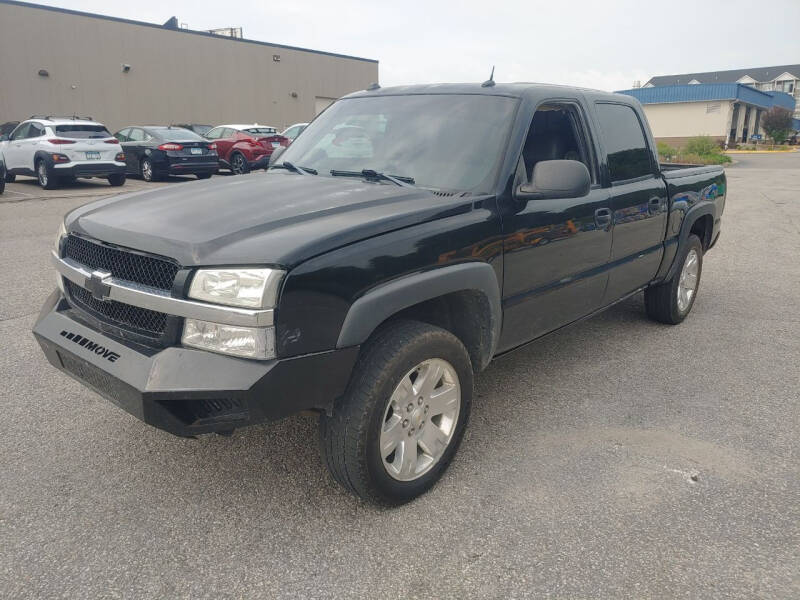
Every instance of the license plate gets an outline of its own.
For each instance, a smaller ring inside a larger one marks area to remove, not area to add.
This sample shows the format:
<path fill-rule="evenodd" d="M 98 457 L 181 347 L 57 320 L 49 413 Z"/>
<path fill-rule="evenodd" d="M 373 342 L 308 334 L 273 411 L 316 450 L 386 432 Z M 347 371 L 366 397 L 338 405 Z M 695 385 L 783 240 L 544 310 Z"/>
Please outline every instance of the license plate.
<path fill-rule="evenodd" d="M 276 148 L 280 146 L 280 143 L 278 142 L 271 142 L 273 148 Z"/>
<path fill-rule="evenodd" d="M 86 155 L 87 160 L 97 160 L 101 159 L 100 152 L 96 151 L 88 151 L 87 150 Z"/>
<path fill-rule="evenodd" d="M 200 148 L 191 148 L 190 150 L 191 154 L 197 155 L 202 154 L 202 149 Z"/>

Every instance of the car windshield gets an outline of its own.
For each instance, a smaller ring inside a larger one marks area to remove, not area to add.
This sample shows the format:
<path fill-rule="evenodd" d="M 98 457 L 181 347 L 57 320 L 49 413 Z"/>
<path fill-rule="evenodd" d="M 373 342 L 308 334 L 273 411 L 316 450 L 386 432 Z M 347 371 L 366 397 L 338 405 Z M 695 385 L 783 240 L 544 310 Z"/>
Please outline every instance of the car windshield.
<path fill-rule="evenodd" d="M 268 127 L 252 127 L 248 128 L 245 128 L 243 131 L 250 134 L 274 134 L 278 131 L 274 128 Z"/>
<path fill-rule="evenodd" d="M 67 124 L 65 125 L 55 125 L 55 132 L 69 138 L 85 139 L 112 137 L 110 133 L 103 125 L 73 124 Z"/>
<path fill-rule="evenodd" d="M 332 170 L 359 172 L 366 169 L 390 175 L 412 178 L 417 186 L 431 189 L 486 192 L 491 189 L 512 121 L 517 100 L 509 97 L 485 95 L 397 95 L 345 99 L 333 104 L 304 130 L 302 135 L 283 153 L 281 159 L 303 168 L 316 170 L 320 175 L 329 175 Z"/>
<path fill-rule="evenodd" d="M 155 129 L 151 131 L 161 138 L 168 141 L 203 141 L 203 138 L 191 131 L 179 128 L 168 129 Z"/>

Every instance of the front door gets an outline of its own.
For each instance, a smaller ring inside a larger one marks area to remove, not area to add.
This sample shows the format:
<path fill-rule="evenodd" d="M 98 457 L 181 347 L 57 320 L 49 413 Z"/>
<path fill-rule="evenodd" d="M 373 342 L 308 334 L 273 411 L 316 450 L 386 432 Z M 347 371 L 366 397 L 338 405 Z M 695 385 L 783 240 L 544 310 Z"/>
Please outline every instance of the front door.
<path fill-rule="evenodd" d="M 16 128 L 11 134 L 5 148 L 4 153 L 7 170 L 24 168 L 33 169 L 32 164 L 28 165 L 24 159 L 26 139 L 31 123 L 23 123 Z"/>
<path fill-rule="evenodd" d="M 520 161 L 516 185 L 525 178 L 529 178 L 536 163 L 543 160 L 565 159 L 582 161 L 586 165 L 592 177 L 593 185 L 588 195 L 578 198 L 533 200 L 512 209 L 512 214 L 503 218 L 504 240 L 504 275 L 503 296 L 504 318 L 499 350 L 503 351 L 517 346 L 588 314 L 600 307 L 607 279 L 606 267 L 611 250 L 612 226 L 609 190 L 599 186 L 597 166 L 586 120 L 577 102 L 558 101 L 541 105 L 534 116 Z"/>

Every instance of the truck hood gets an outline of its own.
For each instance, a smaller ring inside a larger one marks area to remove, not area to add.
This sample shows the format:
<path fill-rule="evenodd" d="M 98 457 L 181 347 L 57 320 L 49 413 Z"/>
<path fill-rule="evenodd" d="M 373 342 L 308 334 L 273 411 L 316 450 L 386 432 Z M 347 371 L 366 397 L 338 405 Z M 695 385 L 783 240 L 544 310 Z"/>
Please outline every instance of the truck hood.
<path fill-rule="evenodd" d="M 113 244 L 173 258 L 184 266 L 211 265 L 266 264 L 290 267 L 329 250 L 393 230 L 471 210 L 474 199 L 455 196 L 441 197 L 427 190 L 384 183 L 374 183 L 355 178 L 338 178 L 300 175 L 284 172 L 271 172 L 237 177 L 216 177 L 207 181 L 175 184 L 152 190 L 126 194 L 90 203 L 69 213 L 66 219 L 67 230 Z"/>

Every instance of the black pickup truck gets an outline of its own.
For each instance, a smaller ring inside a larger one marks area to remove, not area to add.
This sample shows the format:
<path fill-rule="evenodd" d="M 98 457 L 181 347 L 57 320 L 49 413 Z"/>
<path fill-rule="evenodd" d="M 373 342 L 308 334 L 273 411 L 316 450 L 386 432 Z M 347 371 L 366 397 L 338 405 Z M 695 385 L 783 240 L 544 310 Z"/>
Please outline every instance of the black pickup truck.
<path fill-rule="evenodd" d="M 67 214 L 51 255 L 60 281 L 35 324 L 34 333 L 51 363 L 145 422 L 183 437 L 232 430 L 301 412 L 319 414 L 321 451 L 335 480 L 362 498 L 391 505 L 404 502 L 431 488 L 451 460 L 463 435 L 472 400 L 473 376 L 499 355 L 643 291 L 648 315 L 661 323 L 679 324 L 691 310 L 700 282 L 703 256 L 717 241 L 725 198 L 725 174 L 720 167 L 660 167 L 646 120 L 638 102 L 630 97 L 567 87 L 491 83 L 417 86 L 361 91 L 335 102 L 274 160 L 270 171 L 235 180 L 222 178 L 117 196 L 80 207 Z"/>

